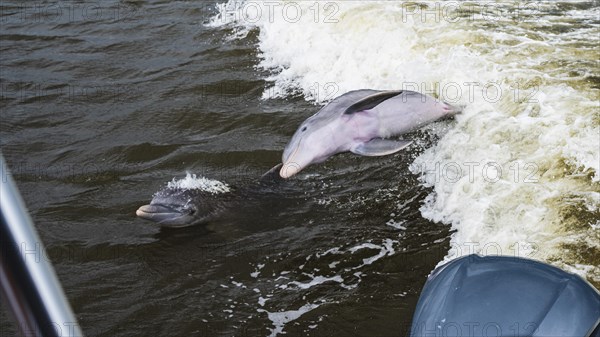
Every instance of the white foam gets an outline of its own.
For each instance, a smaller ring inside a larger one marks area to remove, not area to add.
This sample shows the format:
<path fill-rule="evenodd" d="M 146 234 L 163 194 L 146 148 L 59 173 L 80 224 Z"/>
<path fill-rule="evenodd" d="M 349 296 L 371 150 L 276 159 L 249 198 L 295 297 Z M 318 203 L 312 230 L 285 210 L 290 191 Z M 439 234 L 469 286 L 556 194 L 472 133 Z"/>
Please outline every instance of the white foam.
<path fill-rule="evenodd" d="M 270 337 L 274 337 L 283 332 L 283 329 L 286 324 L 293 321 L 297 319 L 303 315 L 319 307 L 323 303 L 315 304 L 309 303 L 296 310 L 283 311 L 277 312 L 270 312 L 263 309 L 258 309 L 257 312 L 263 312 L 267 313 L 269 319 L 273 323 L 274 327 L 271 331 Z"/>
<path fill-rule="evenodd" d="M 350 253 L 354 253 L 359 250 L 364 249 L 379 249 L 379 252 L 375 255 L 368 258 L 363 259 L 363 263 L 358 266 L 352 269 L 357 269 L 361 268 L 366 265 L 369 265 L 382 258 L 386 256 L 390 256 L 395 254 L 395 249 L 393 248 L 393 244 L 399 242 L 394 240 L 389 239 L 385 239 L 382 245 L 378 245 L 370 243 L 364 243 L 353 247 L 348 250 Z"/>
<path fill-rule="evenodd" d="M 246 288 L 248 287 L 243 284 L 244 283 L 238 282 L 231 280 L 231 283 L 238 287 L 245 288 Z"/>
<path fill-rule="evenodd" d="M 390 226 L 403 231 L 407 229 L 403 224 L 407 222 L 403 220 L 399 221 L 395 221 L 394 219 L 390 219 L 390 220 L 386 222 L 386 225 Z"/>
<path fill-rule="evenodd" d="M 179 180 L 174 178 L 169 182 L 167 186 L 168 188 L 189 189 L 197 189 L 214 194 L 217 194 L 230 192 L 230 187 L 225 183 L 221 182 L 217 180 L 210 179 L 203 177 L 197 177 L 196 174 L 192 174 L 188 172 L 185 178 Z"/>
<path fill-rule="evenodd" d="M 597 46 L 600 41 L 597 20 L 598 9 L 569 11 L 582 20 L 574 21 L 565 15 L 554 15 L 561 10 L 552 2 L 535 3 L 535 7 L 512 11 L 514 3 L 494 3 L 506 16 L 490 18 L 474 7 L 475 14 L 466 19 L 450 20 L 456 12 L 444 2 L 419 2 L 435 13 L 437 4 L 446 9 L 446 17 L 410 15 L 410 3 L 387 1 L 352 1 L 336 2 L 326 11 L 323 2 L 295 2 L 287 7 L 300 7 L 302 15 L 297 21 L 285 19 L 282 10 L 287 2 L 276 2 L 272 16 L 265 2 L 228 1 L 227 6 L 238 4 L 239 15 L 226 15 L 224 11 L 212 21 L 213 28 L 223 25 L 243 31 L 259 30 L 260 68 L 271 71 L 272 88 L 264 92 L 264 98 L 301 93 L 309 100 L 324 102 L 349 90 L 364 88 L 384 89 L 399 88 L 435 93 L 454 102 L 468 105 L 449 130 L 445 130 L 440 141 L 417 158 L 411 167 L 412 172 L 421 175 L 422 184 L 434 188 L 420 211 L 425 218 L 450 224 L 456 231 L 451 237 L 449 258 L 470 252 L 499 252 L 505 255 L 521 255 L 568 266 L 598 265 L 599 261 L 581 260 L 585 254 L 563 254 L 563 246 L 577 241 L 581 250 L 593 249 L 584 238 L 593 237 L 594 225 L 585 222 L 591 215 L 585 210 L 600 204 L 597 198 L 581 199 L 582 194 L 599 191 L 600 185 L 600 130 L 598 92 L 584 79 L 591 74 L 598 77 Z M 250 3 L 261 8 L 263 16 L 248 19 L 243 16 Z M 600 269 L 581 271 L 600 281 Z M 314 5 L 320 8 L 320 16 L 315 19 Z M 552 29 L 558 25 L 569 28 L 559 32 Z M 515 19 L 511 13 L 527 14 Z M 489 179 L 493 173 L 499 173 L 498 179 Z M 475 164 L 473 175 L 468 171 Z"/>
<path fill-rule="evenodd" d="M 330 249 L 322 253 L 317 252 L 315 253 L 315 257 L 318 258 L 331 254 L 341 254 L 344 252 L 342 251 L 341 251 L 339 247 L 335 247 Z"/>
<path fill-rule="evenodd" d="M 396 254 L 394 245 L 400 242 L 386 238 L 380 245 L 372 242 L 366 242 L 354 245 L 348 248 L 334 247 L 321 252 L 317 252 L 307 255 L 305 259 L 307 262 L 322 259 L 329 259 L 333 255 L 341 259 L 327 264 L 331 269 L 342 263 L 348 265 L 353 262 L 354 266 L 348 266 L 339 270 L 339 274 L 327 275 L 319 275 L 320 268 L 313 268 L 312 273 L 300 272 L 305 266 L 301 265 L 295 270 L 284 271 L 279 274 L 272 282 L 265 282 L 265 287 L 272 286 L 272 291 L 282 291 L 305 294 L 312 288 L 327 283 L 331 283 L 347 290 L 356 289 L 362 281 L 362 277 L 366 275 L 363 271 L 357 270 L 374 263 L 382 258 Z M 306 304 L 297 310 L 273 312 L 267 311 L 265 307 L 267 301 L 273 297 L 273 293 L 262 295 L 269 290 L 254 288 L 253 292 L 259 295 L 257 302 L 259 307 L 256 311 L 266 313 L 275 326 L 271 331 L 270 337 L 285 333 L 283 331 L 286 324 L 295 320 L 302 315 L 325 303 L 322 299 L 321 303 Z M 379 250 L 375 254 L 358 262 L 354 261 L 351 255 L 363 249 Z M 292 280 L 296 274 L 302 274 L 310 279 L 300 281 Z M 346 284 L 343 275 L 347 275 L 351 279 L 357 278 L 352 284 Z M 256 273 L 265 267 L 265 264 L 257 264 Z M 306 300 L 307 295 L 303 295 L 301 300 Z M 286 281 L 280 284 L 276 281 Z M 264 258 L 273 262 L 269 257 Z M 281 276 L 283 274 L 288 276 Z"/>
<path fill-rule="evenodd" d="M 313 276 L 311 281 L 307 282 L 302 282 L 294 281 L 289 283 L 288 285 L 293 285 L 301 289 L 307 289 L 312 287 L 318 285 L 328 282 L 332 282 L 343 283 L 343 279 L 340 275 L 336 275 L 332 277 L 317 276 Z"/>
<path fill-rule="evenodd" d="M 259 297 L 258 302 L 258 303 L 262 308 L 265 305 L 266 301 L 270 300 L 267 298 Z"/>

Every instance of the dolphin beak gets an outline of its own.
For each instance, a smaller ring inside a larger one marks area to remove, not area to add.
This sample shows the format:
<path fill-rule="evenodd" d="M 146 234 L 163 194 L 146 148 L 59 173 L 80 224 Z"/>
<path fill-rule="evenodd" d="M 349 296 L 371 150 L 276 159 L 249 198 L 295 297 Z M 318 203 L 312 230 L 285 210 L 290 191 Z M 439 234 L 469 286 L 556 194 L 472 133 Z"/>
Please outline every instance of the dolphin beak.
<path fill-rule="evenodd" d="M 289 178 L 297 174 L 302 168 L 307 165 L 302 166 L 298 163 L 296 159 L 300 146 L 299 147 L 299 143 L 287 158 L 283 157 L 284 161 L 279 173 L 282 178 L 285 179 Z"/>
<path fill-rule="evenodd" d="M 161 205 L 143 205 L 136 211 L 136 215 L 141 218 L 159 223 L 170 222 L 182 216 L 182 213 L 175 210 L 171 208 Z"/>
<path fill-rule="evenodd" d="M 302 168 L 299 164 L 291 160 L 288 160 L 287 162 L 283 164 L 281 168 L 279 173 L 282 178 L 286 179 L 291 177 L 297 174 Z"/>

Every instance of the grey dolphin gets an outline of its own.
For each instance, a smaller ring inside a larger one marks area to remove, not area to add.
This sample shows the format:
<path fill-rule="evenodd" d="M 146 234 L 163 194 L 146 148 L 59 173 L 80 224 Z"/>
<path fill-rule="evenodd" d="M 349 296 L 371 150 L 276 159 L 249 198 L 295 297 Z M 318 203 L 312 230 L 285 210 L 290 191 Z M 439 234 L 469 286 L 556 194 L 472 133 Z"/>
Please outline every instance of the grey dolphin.
<path fill-rule="evenodd" d="M 349 151 L 362 156 L 380 156 L 392 154 L 410 145 L 412 140 L 390 140 L 385 138 L 403 134 L 440 119 L 459 113 L 462 109 L 418 92 L 408 91 L 381 91 L 364 89 L 349 92 L 336 98 L 301 124 L 284 150 L 282 158 L 283 165 L 279 173 L 282 178 L 289 178 L 310 164 L 322 162 L 335 154 Z"/>
<path fill-rule="evenodd" d="M 266 191 L 270 191 L 270 184 L 280 179 L 278 173 L 282 165 L 280 163 L 261 176 L 257 183 L 251 184 L 239 189 L 232 189 L 226 192 L 215 193 L 199 189 L 185 189 L 178 187 L 166 187 L 154 194 L 149 204 L 139 207 L 136 212 L 137 217 L 158 223 L 162 227 L 176 228 L 189 226 L 208 222 L 213 220 L 226 210 L 234 208 L 247 201 L 260 196 Z"/>
<path fill-rule="evenodd" d="M 233 195 L 232 192 L 225 192 L 224 195 L 215 195 L 202 190 L 174 188 L 166 187 L 155 194 L 150 203 L 139 207 L 136 213 L 137 217 L 155 222 L 164 227 L 169 227 L 173 228 L 184 227 L 206 222 L 212 219 L 228 206 Z"/>

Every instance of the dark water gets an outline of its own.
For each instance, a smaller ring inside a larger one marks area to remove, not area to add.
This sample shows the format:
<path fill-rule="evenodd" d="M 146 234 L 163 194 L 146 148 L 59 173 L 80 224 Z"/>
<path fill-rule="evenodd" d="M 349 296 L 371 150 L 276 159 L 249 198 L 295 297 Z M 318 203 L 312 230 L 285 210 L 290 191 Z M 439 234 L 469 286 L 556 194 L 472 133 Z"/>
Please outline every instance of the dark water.
<path fill-rule="evenodd" d="M 0 60 L 1 104 L 0 145 L 84 332 L 90 336 L 267 336 L 276 328 L 268 313 L 297 310 L 305 306 L 318 306 L 283 327 L 288 336 L 405 335 L 425 277 L 448 251 L 449 227 L 422 219 L 418 210 L 427 193 L 406 168 L 420 149 L 382 158 L 362 158 L 344 153 L 285 182 L 246 207 L 236 207 L 209 225 L 168 231 L 135 217 L 135 210 L 174 177 L 182 178 L 187 171 L 238 186 L 249 184 L 280 160 L 281 151 L 299 123 L 319 109 L 302 98 L 261 100 L 266 75 L 257 70 L 256 34 L 242 40 L 226 39 L 231 31 L 203 26 L 214 13 L 214 3 L 193 1 L 135 1 L 127 2 L 34 2 L 25 4 L 1 2 Z M 2 337 L 15 335 L 11 321 L 3 310 L 1 321 Z M 404 231 L 385 224 L 391 219 L 403 221 Z"/>

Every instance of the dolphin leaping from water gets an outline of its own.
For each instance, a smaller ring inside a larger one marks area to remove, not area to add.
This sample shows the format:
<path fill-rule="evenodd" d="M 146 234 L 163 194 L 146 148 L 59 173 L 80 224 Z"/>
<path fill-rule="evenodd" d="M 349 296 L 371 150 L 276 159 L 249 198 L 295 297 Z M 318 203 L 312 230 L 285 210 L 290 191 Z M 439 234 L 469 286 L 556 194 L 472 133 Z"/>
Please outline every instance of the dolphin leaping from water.
<path fill-rule="evenodd" d="M 338 153 L 349 151 L 356 154 L 366 156 L 380 156 L 392 154 L 410 145 L 412 140 L 390 140 L 385 138 L 403 134 L 440 119 L 458 114 L 463 109 L 435 99 L 430 96 L 411 91 L 381 91 L 364 89 L 349 92 L 336 98 L 301 124 L 284 150 L 282 158 L 283 165 L 279 173 L 282 178 L 289 178 L 312 163 L 319 163 Z"/>

